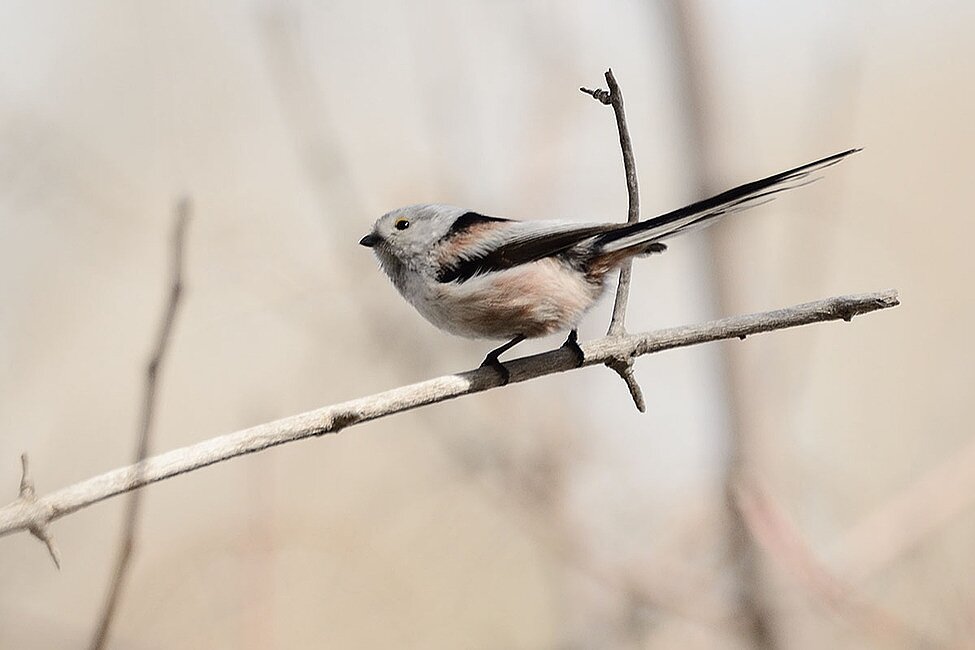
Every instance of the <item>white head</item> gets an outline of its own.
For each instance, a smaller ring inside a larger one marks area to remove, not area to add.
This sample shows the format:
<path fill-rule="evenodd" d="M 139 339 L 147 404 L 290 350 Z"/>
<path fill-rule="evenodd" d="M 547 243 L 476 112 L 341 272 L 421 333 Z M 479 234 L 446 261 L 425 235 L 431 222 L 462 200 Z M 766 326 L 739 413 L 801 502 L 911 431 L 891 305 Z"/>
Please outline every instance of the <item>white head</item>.
<path fill-rule="evenodd" d="M 448 235 L 460 215 L 464 214 L 466 210 L 453 206 L 438 204 L 417 204 L 393 210 L 378 218 L 370 232 L 359 241 L 360 245 L 372 248 L 385 272 L 402 291 L 405 271 L 426 275 L 434 272 L 438 264 L 436 257 L 437 244 Z"/>
<path fill-rule="evenodd" d="M 376 221 L 370 233 L 360 240 L 360 245 L 372 248 L 379 258 L 392 257 L 404 262 L 420 257 L 448 233 L 458 217 L 466 211 L 458 207 L 439 204 L 418 204 L 395 209 L 385 214 Z"/>

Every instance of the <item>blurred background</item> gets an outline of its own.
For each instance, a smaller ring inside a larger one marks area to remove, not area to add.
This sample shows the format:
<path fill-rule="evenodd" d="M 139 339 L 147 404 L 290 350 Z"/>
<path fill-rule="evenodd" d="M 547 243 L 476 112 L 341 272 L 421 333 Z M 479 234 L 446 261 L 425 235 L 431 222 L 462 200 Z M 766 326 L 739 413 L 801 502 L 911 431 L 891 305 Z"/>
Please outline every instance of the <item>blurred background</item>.
<path fill-rule="evenodd" d="M 195 205 L 187 243 L 187 292 L 162 378 L 154 449 L 167 450 L 258 423 L 477 365 L 492 343 L 454 339 L 435 330 L 401 300 L 358 240 L 380 213 L 404 204 L 439 200 L 514 218 L 625 219 L 626 195 L 613 112 L 578 92 L 612 67 L 624 91 L 647 217 L 725 188 L 854 146 L 866 147 L 817 183 L 673 244 L 636 267 L 627 326 L 637 332 L 794 304 L 837 294 L 898 288 L 904 305 L 848 323 L 824 324 L 644 357 L 636 362 L 649 413 L 637 414 L 620 379 L 605 368 L 586 369 L 457 400 L 225 463 L 149 487 L 135 557 L 110 644 L 114 648 L 875 648 L 972 647 L 975 627 L 975 435 L 970 421 L 975 368 L 972 283 L 975 5 L 971 2 L 723 2 L 250 1 L 4 1 L 0 9 L 0 492 L 16 497 L 20 452 L 29 451 L 40 494 L 130 462 L 146 363 L 164 299 L 173 206 L 185 192 Z M 112 499 L 59 520 L 53 527 L 65 560 L 59 573 L 36 540 L 23 534 L 0 538 L 0 649 L 74 648 L 87 646 L 109 582 L 124 499 Z M 609 299 L 583 323 L 582 338 L 600 337 L 608 323 Z M 555 338 L 526 344 L 521 353 L 558 346 Z"/>

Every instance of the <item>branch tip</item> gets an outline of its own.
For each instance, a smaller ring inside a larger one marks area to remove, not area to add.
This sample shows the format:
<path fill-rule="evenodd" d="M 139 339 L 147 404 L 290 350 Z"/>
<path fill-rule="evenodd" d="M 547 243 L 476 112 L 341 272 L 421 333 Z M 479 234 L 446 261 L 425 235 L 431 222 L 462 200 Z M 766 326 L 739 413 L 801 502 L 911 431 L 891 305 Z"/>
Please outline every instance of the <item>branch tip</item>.
<path fill-rule="evenodd" d="M 598 89 L 591 89 L 580 86 L 579 90 L 584 93 L 592 97 L 604 105 L 610 105 L 612 101 L 611 93 L 609 91 L 597 88 Z"/>
<path fill-rule="evenodd" d="M 45 543 L 49 554 L 59 572 L 61 569 L 61 554 L 52 536 L 46 523 L 38 523 L 30 526 L 28 529 L 32 536 Z"/>
<path fill-rule="evenodd" d="M 35 492 L 33 481 L 30 475 L 28 454 L 25 452 L 21 454 L 22 474 L 19 489 L 19 496 L 26 501 L 33 500 Z"/>
<path fill-rule="evenodd" d="M 184 236 L 188 221 L 190 220 L 192 213 L 192 198 L 187 194 L 183 194 L 177 201 L 175 208 L 175 221 L 173 235 L 175 249 L 181 249 Z"/>
<path fill-rule="evenodd" d="M 646 413 L 646 406 L 641 387 L 636 379 L 634 371 L 634 362 L 632 357 L 615 357 L 604 364 L 615 371 L 625 382 L 635 405 L 638 410 L 642 413 Z"/>
<path fill-rule="evenodd" d="M 878 309 L 883 309 L 898 306 L 900 303 L 898 294 L 896 290 L 891 289 L 877 294 L 873 301 L 866 303 L 863 301 L 857 301 L 855 296 L 845 297 L 836 304 L 835 311 L 844 321 L 851 322 L 854 317 L 865 314 Z"/>

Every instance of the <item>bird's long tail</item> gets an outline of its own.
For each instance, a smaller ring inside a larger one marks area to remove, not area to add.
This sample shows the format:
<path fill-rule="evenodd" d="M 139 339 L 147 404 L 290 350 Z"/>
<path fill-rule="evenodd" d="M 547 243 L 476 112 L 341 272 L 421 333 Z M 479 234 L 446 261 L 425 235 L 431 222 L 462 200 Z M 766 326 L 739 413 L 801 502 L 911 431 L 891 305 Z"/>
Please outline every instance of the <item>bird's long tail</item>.
<path fill-rule="evenodd" d="M 848 156 L 861 150 L 857 148 L 846 151 L 758 180 L 742 185 L 668 213 L 630 225 L 626 225 L 598 236 L 596 240 L 597 250 L 603 254 L 611 254 L 629 250 L 629 255 L 634 254 L 630 249 L 639 246 L 654 250 L 647 245 L 662 241 L 683 232 L 708 226 L 716 222 L 720 217 L 768 202 L 777 193 L 800 187 L 819 179 L 811 175 L 839 162 Z"/>

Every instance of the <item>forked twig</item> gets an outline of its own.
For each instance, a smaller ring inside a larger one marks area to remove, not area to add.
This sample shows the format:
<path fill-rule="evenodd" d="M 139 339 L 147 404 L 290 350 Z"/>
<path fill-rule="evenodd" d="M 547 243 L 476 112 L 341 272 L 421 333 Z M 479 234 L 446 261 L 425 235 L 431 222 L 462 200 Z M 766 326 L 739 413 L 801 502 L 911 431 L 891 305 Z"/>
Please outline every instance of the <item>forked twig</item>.
<path fill-rule="evenodd" d="M 609 90 L 580 88 L 582 92 L 588 94 L 605 105 L 612 105 L 615 114 L 624 166 L 628 197 L 628 214 L 627 223 L 637 223 L 640 215 L 640 202 L 637 170 L 630 137 L 625 116 L 622 92 L 611 69 L 605 72 L 605 79 Z M 607 334 L 611 336 L 622 336 L 626 334 L 625 319 L 632 272 L 632 260 L 628 260 L 621 266 L 617 291 L 610 325 Z M 640 412 L 645 412 L 646 406 L 642 391 L 635 377 L 633 367 L 634 363 L 631 357 L 619 357 L 605 364 L 615 371 L 626 383 L 634 403 Z"/>

